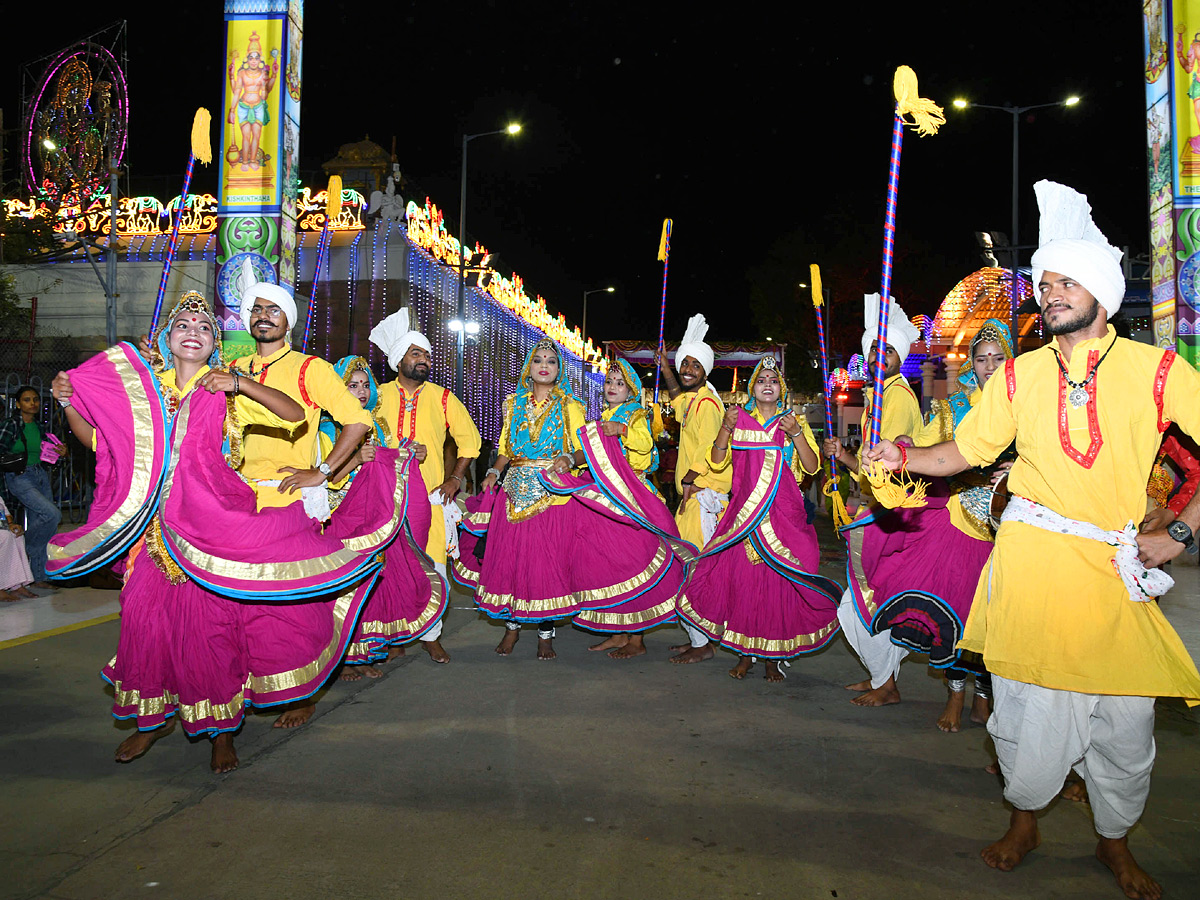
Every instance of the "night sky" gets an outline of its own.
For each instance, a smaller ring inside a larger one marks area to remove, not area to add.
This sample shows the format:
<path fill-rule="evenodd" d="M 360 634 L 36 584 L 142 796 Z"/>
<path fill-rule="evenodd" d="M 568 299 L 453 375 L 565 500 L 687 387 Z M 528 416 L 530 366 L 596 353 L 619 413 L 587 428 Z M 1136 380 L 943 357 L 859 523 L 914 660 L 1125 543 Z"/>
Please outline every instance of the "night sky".
<path fill-rule="evenodd" d="M 901 171 L 895 293 L 909 312 L 934 312 L 942 294 L 981 264 L 974 230 L 1011 231 L 1011 116 L 998 111 L 951 109 L 956 95 L 989 104 L 1031 105 L 1081 95 L 1082 104 L 1030 113 L 1021 124 L 1021 231 L 1025 243 L 1037 236 L 1033 181 L 1052 177 L 1089 194 L 1098 223 L 1113 243 L 1143 254 L 1147 247 L 1144 95 L 1139 4 L 1116 3 L 1028 2 L 997 4 L 795 4 L 787 11 L 761 4 L 721 4 L 704 14 L 698 5 L 600 3 L 307 3 L 300 149 L 306 184 L 324 187 L 320 164 L 366 134 L 388 149 L 394 135 L 408 199 L 433 198 L 456 227 L 461 135 L 523 123 L 520 136 L 482 138 L 470 144 L 469 233 L 576 323 L 583 289 L 616 285 L 618 293 L 589 298 L 589 331 L 594 339 L 656 337 L 662 268 L 655 258 L 663 216 L 674 218 L 668 305 L 668 338 L 678 339 L 688 315 L 702 310 L 712 322 L 711 340 L 762 338 L 749 310 L 750 273 L 782 245 L 799 281 L 807 281 L 807 262 L 853 261 L 878 284 L 894 70 L 901 63 L 916 69 L 922 95 L 945 105 L 949 121 L 936 138 L 906 137 Z M 145 4 L 127 6 L 131 89 L 130 163 L 134 193 L 178 194 L 193 111 L 203 104 L 219 115 L 223 73 L 222 5 L 213 1 L 138 12 Z M 11 64 L 2 95 L 6 128 L 15 128 L 20 110 L 19 64 L 56 50 L 110 22 L 111 16 L 63 4 L 64 14 L 29 16 L 22 39 L 8 42 Z M 861 301 L 834 281 L 834 314 L 861 320 Z M 16 176 L 18 133 L 6 134 L 5 178 Z M 197 174 L 192 190 L 216 190 L 217 164 Z"/>

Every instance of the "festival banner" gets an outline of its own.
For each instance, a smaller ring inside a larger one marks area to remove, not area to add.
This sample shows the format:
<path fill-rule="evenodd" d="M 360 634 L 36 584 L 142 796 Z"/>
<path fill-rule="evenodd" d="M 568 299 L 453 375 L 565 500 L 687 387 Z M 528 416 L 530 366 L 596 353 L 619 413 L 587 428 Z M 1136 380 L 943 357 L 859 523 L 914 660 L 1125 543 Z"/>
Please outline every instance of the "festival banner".
<path fill-rule="evenodd" d="M 223 106 L 221 122 L 216 314 L 220 320 L 226 355 L 231 358 L 253 352 L 254 344 L 238 315 L 243 289 L 244 265 L 247 261 L 256 281 L 294 286 L 296 269 L 296 168 L 298 160 L 303 0 L 225 0 L 226 37 L 223 76 Z"/>

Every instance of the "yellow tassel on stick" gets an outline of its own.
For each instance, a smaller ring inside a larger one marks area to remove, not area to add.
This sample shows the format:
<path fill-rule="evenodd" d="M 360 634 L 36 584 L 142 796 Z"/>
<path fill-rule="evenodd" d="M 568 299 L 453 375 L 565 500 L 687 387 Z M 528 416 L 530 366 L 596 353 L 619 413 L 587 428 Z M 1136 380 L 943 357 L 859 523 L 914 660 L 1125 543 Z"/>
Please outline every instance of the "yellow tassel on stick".
<path fill-rule="evenodd" d="M 897 104 L 896 112 L 900 117 L 911 116 L 911 120 L 905 119 L 906 123 L 912 125 L 920 136 L 934 135 L 946 120 L 942 108 L 932 101 L 919 97 L 916 73 L 909 67 L 903 65 L 897 68 L 894 78 L 894 92 Z"/>
<path fill-rule="evenodd" d="M 341 209 L 342 180 L 339 175 L 332 175 L 329 179 L 327 193 L 326 215 L 329 222 L 331 223 L 336 220 L 340 213 Z"/>
<path fill-rule="evenodd" d="M 859 473 L 865 476 L 871 486 L 873 497 L 888 509 L 907 508 L 920 508 L 926 506 L 926 482 L 910 478 L 902 469 L 898 476 L 891 472 L 879 461 L 869 461 L 863 460 Z"/>
<path fill-rule="evenodd" d="M 656 442 L 665 430 L 665 425 L 663 421 L 661 406 L 657 403 L 652 403 L 649 425 L 653 438 Z"/>
<path fill-rule="evenodd" d="M 196 160 L 206 165 L 212 162 L 212 153 L 210 135 L 211 114 L 206 108 L 200 107 L 195 114 L 191 134 L 191 151 Z"/>
<path fill-rule="evenodd" d="M 836 528 L 839 532 L 852 522 L 839 489 L 838 479 L 828 478 L 822 491 L 830 500 L 832 515 Z"/>
<path fill-rule="evenodd" d="M 814 307 L 818 307 L 823 305 L 823 289 L 820 272 L 819 264 L 810 264 L 810 279 L 812 298 Z"/>

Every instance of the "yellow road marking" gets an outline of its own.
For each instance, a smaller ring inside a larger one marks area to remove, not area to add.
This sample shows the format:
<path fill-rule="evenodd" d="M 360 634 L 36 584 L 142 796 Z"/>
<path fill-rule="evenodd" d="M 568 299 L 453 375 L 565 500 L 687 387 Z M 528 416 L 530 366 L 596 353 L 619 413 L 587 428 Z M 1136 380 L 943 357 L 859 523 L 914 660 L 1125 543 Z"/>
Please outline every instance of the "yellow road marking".
<path fill-rule="evenodd" d="M 6 649 L 39 640 L 115 620 L 119 618 L 120 613 L 113 613 L 104 616 L 75 623 L 58 627 L 44 631 L 7 640 L 0 642 L 0 650 Z"/>

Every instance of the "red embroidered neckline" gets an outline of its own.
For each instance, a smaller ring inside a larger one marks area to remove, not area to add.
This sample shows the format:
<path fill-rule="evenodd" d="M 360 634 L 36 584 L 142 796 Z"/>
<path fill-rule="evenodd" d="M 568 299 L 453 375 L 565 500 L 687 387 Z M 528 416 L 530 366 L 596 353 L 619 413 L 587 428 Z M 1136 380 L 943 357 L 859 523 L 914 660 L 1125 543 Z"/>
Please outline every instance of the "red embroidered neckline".
<path fill-rule="evenodd" d="M 1094 372 L 1092 379 L 1086 386 L 1088 397 L 1086 408 L 1088 420 L 1089 444 L 1086 452 L 1081 452 L 1074 447 L 1071 441 L 1067 414 L 1066 399 L 1069 388 L 1061 367 L 1058 372 L 1058 418 L 1060 442 L 1065 454 L 1084 468 L 1091 468 L 1103 444 L 1103 437 L 1100 431 L 1096 401 L 1098 386 L 1098 373 Z M 1094 370 L 1099 356 L 1098 350 L 1090 350 L 1088 354 L 1088 370 Z"/>

